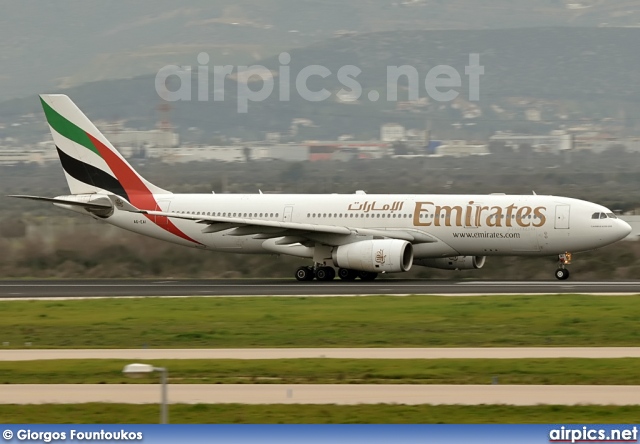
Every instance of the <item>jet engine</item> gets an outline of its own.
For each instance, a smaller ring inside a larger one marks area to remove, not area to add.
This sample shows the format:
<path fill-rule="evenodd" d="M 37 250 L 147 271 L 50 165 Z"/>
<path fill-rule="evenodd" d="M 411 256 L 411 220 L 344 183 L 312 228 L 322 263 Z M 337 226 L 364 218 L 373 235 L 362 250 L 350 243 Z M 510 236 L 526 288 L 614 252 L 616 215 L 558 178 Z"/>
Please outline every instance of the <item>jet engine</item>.
<path fill-rule="evenodd" d="M 382 272 L 404 272 L 410 270 L 413 263 L 413 247 L 409 242 L 401 240 L 389 239 L 384 239 L 380 240 L 372 240 L 362 241 L 340 246 L 334 249 L 332 253 L 333 262 L 336 266 L 347 269 L 379 273 Z"/>
<path fill-rule="evenodd" d="M 415 261 L 416 265 L 433 268 L 453 270 L 481 269 L 484 265 L 486 260 L 486 256 L 457 256 L 455 257 L 443 258 L 421 259 Z"/>

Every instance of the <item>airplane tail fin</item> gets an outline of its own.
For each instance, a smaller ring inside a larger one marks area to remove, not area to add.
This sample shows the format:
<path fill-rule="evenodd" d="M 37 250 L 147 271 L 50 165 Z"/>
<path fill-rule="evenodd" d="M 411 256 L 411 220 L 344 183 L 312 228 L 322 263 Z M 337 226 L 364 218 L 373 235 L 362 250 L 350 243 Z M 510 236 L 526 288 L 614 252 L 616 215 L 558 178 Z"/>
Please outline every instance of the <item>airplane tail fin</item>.
<path fill-rule="evenodd" d="M 152 184 L 140 176 L 68 96 L 56 94 L 42 94 L 40 98 L 70 190 L 72 194 L 111 193 L 122 197 L 140 208 L 154 210 L 156 206 L 153 194 L 172 194 L 167 191 Z"/>

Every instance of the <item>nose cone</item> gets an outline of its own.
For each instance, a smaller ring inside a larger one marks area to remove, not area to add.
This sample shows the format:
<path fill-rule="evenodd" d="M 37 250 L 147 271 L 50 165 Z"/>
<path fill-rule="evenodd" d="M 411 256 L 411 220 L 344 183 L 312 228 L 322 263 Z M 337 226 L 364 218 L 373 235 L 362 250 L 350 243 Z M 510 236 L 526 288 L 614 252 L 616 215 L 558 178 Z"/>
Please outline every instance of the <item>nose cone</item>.
<path fill-rule="evenodd" d="M 627 222 L 620 219 L 617 220 L 618 223 L 616 228 L 619 235 L 618 241 L 625 238 L 632 232 L 632 228 Z"/>

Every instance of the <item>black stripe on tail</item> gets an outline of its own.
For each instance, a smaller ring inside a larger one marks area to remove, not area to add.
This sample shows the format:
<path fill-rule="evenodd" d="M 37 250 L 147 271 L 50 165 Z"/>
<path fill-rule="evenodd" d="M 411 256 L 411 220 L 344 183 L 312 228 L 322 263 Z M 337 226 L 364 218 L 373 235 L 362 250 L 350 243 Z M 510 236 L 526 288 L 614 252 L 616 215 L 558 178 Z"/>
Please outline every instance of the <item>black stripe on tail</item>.
<path fill-rule="evenodd" d="M 60 158 L 62 166 L 66 173 L 75 179 L 83 183 L 105 190 L 129 200 L 129 198 L 121 183 L 114 177 L 100 169 L 76 159 L 68 155 L 58 147 L 56 146 L 58 154 Z"/>

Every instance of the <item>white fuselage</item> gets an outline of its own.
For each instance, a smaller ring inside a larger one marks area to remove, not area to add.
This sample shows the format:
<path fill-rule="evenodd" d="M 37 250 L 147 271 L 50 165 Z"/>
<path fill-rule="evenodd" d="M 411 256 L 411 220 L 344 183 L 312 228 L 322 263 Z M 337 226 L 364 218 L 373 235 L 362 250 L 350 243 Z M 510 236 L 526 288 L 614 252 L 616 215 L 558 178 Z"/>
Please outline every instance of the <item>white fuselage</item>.
<path fill-rule="evenodd" d="M 354 229 L 401 230 L 428 235 L 433 240 L 413 245 L 415 259 L 471 255 L 482 256 L 551 255 L 589 250 L 605 246 L 624 238 L 630 231 L 629 225 L 612 215 L 611 211 L 600 205 L 585 201 L 564 197 L 529 195 L 369 195 L 363 194 L 337 195 L 195 194 L 154 195 L 159 206 L 158 211 L 182 214 L 253 219 L 346 227 Z M 154 216 L 121 211 L 116 208 L 113 215 L 104 220 L 114 225 L 134 232 L 183 245 L 221 251 L 241 253 L 274 253 L 265 247 L 265 238 L 257 238 L 255 234 L 237 235 L 224 230 L 212 233 L 203 232 L 208 225 L 175 217 L 170 219 L 176 227 L 199 244 L 178 237 L 157 224 Z M 374 238 L 370 235 L 363 235 L 357 238 L 346 239 L 345 243 Z M 610 216 L 593 218 L 595 214 L 606 214 Z M 320 235 L 317 243 L 324 243 Z"/>

